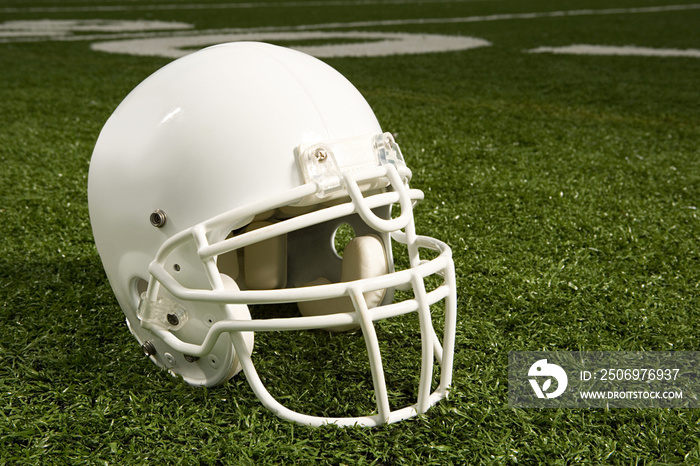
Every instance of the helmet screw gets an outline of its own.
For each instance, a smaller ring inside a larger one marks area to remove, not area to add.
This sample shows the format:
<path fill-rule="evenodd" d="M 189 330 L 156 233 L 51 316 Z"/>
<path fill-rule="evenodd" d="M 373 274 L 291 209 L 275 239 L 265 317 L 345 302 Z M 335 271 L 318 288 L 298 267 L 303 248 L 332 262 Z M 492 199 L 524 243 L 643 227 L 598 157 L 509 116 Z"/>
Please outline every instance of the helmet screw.
<path fill-rule="evenodd" d="M 179 319 L 176 314 L 167 314 L 167 320 L 170 325 L 177 326 L 179 323 Z"/>
<path fill-rule="evenodd" d="M 327 159 L 328 155 L 328 153 L 325 149 L 321 148 L 319 148 L 315 151 L 314 155 L 316 158 L 318 162 L 323 162 Z"/>
<path fill-rule="evenodd" d="M 163 227 L 166 223 L 167 219 L 166 213 L 161 209 L 157 209 L 150 214 L 150 223 L 155 227 L 159 228 Z"/>
<path fill-rule="evenodd" d="M 187 354 L 183 354 L 184 358 L 187 362 L 192 363 L 198 360 L 199 358 L 200 357 L 192 356 Z"/>
<path fill-rule="evenodd" d="M 156 353 L 156 349 L 152 342 L 150 341 L 146 341 L 141 347 L 145 355 L 151 357 L 149 356 L 154 356 Z"/>

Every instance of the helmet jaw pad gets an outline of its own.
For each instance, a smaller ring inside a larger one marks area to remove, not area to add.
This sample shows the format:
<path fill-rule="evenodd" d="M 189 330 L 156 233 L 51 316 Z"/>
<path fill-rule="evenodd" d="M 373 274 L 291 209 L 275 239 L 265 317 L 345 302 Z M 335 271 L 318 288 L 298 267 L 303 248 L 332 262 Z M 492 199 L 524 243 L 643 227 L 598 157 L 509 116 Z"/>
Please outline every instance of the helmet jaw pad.
<path fill-rule="evenodd" d="M 342 262 L 341 282 L 348 282 L 368 278 L 372 278 L 387 274 L 389 270 L 385 249 L 381 240 L 376 235 L 367 235 L 352 238 L 345 247 Z M 307 301 L 298 303 L 301 314 L 305 316 L 311 316 L 354 312 L 356 307 L 349 296 L 314 301 Z M 381 304 L 386 294 L 387 289 L 379 289 L 364 293 L 364 298 L 369 309 Z M 326 277 L 320 277 L 304 286 L 312 286 L 332 283 Z M 336 331 L 355 330 L 360 326 L 333 327 L 328 330 Z"/>

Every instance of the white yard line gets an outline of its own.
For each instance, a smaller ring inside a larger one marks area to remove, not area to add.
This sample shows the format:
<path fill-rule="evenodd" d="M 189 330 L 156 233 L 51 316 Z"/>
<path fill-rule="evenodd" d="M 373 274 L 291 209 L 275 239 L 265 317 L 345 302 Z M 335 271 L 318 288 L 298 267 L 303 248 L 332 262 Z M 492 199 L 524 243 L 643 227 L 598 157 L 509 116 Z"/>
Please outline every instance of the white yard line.
<path fill-rule="evenodd" d="M 624 8 L 566 10 L 543 12 L 496 14 L 461 17 L 398 19 L 322 23 L 280 27 L 232 28 L 197 30 L 191 24 L 154 21 L 104 20 L 30 20 L 8 21 L 0 23 L 0 43 L 40 41 L 91 41 L 93 49 L 107 52 L 176 57 L 186 54 L 193 47 L 234 40 L 304 40 L 310 33 L 315 38 L 345 38 L 372 39 L 366 43 L 297 46 L 312 55 L 324 57 L 345 56 L 376 56 L 472 49 L 491 45 L 487 40 L 472 37 L 380 32 L 338 31 L 344 29 L 433 24 L 449 24 L 591 16 L 642 14 L 700 10 L 700 3 L 690 4 Z M 288 3 L 272 2 L 229 4 L 181 4 L 62 7 L 0 9 L 0 12 L 14 10 L 27 12 L 72 11 L 102 11 L 164 9 L 266 8 L 287 6 L 319 7 L 323 6 L 377 4 L 367 0 L 338 0 L 333 2 L 301 1 Z M 542 47 L 525 51 L 532 53 L 657 56 L 662 57 L 698 57 L 698 49 L 657 49 L 631 46 L 585 45 L 571 45 L 564 47 Z M 386 0 L 380 4 L 392 5 L 444 3 L 458 3 L 495 0 Z"/>
<path fill-rule="evenodd" d="M 472 3 L 476 1 L 497 1 L 492 0 L 386 0 L 382 2 L 358 0 L 352 1 L 339 0 L 332 2 L 309 1 L 303 2 L 278 2 L 203 4 L 183 4 L 121 5 L 54 7 L 38 7 L 0 8 L 0 13 L 54 13 L 77 12 L 142 11 L 173 10 L 242 9 L 264 8 L 348 6 L 363 5 L 393 5 L 455 3 Z M 688 4 L 623 8 L 568 10 L 544 12 L 501 14 L 448 18 L 439 18 L 367 21 L 350 23 L 331 23 L 299 26 L 297 27 L 316 28 L 399 25 L 410 24 L 433 24 L 478 22 L 570 16 L 605 15 L 647 13 L 691 10 L 700 9 L 700 4 Z"/>
<path fill-rule="evenodd" d="M 434 4 L 467 3 L 495 1 L 500 0 L 385 0 L 381 1 L 371 0 L 306 1 L 290 2 L 258 2 L 236 3 L 194 4 L 157 4 L 141 5 L 136 3 L 137 0 L 127 0 L 129 4 L 111 5 L 73 6 L 51 7 L 10 7 L 0 8 L 0 13 L 55 13 L 88 12 L 140 11 L 187 10 L 249 9 L 278 8 L 298 8 L 344 6 L 358 6 L 367 5 L 378 6 L 385 5 Z"/>
<path fill-rule="evenodd" d="M 91 48 L 96 51 L 137 55 L 177 58 L 192 52 L 194 48 L 199 48 L 218 43 L 249 40 L 260 41 L 303 41 L 313 39 L 356 39 L 361 41 L 354 43 L 315 45 L 293 45 L 295 49 L 320 58 L 341 57 L 371 57 L 459 51 L 491 46 L 491 43 L 483 39 L 465 36 L 453 36 L 418 34 L 350 31 L 340 32 L 308 31 L 295 31 L 293 32 L 255 32 L 215 35 L 203 34 L 199 36 L 149 38 L 100 42 L 92 44 Z"/>
<path fill-rule="evenodd" d="M 657 48 L 631 46 L 612 46 L 600 45 L 574 44 L 574 45 L 555 47 L 540 47 L 533 49 L 527 51 L 531 53 L 545 53 L 575 55 L 623 56 L 669 57 L 683 57 L 700 58 L 700 49 L 679 49 Z"/>
<path fill-rule="evenodd" d="M 210 34 L 214 35 L 258 32 L 274 32 L 353 28 L 366 27 L 433 24 L 476 23 L 480 22 L 531 19 L 605 15 L 616 15 L 654 13 L 693 10 L 700 10 L 700 3 L 680 5 L 671 5 L 648 7 L 572 10 L 544 12 L 501 14 L 447 18 L 426 18 L 324 23 L 279 27 L 241 28 L 230 28 L 206 30 L 197 30 L 185 31 L 180 28 L 175 35 L 180 36 Z M 109 39 L 172 36 L 173 32 L 157 33 L 143 31 L 143 33 L 104 34 L 94 35 L 59 35 L 48 38 L 50 40 L 73 41 L 82 41 L 105 40 Z M 5 23 L 0 23 L 0 42 L 48 40 L 41 33 L 34 37 L 20 37 L 16 34 L 12 38 L 8 30 L 4 35 L 1 26 L 14 24 L 19 22 L 10 21 Z M 396 4 L 407 3 L 424 3 L 419 0 L 390 0 Z M 295 2 L 295 4 L 302 5 L 316 4 L 318 2 Z M 250 5 L 274 5 L 277 3 L 262 3 Z M 341 2 L 336 3 L 359 4 L 360 2 Z M 455 0 L 449 0 L 444 3 L 450 3 Z M 98 8 L 112 8 L 107 6 Z M 0 9 L 1 12 L 8 9 Z"/>
<path fill-rule="evenodd" d="M 671 5 L 650 7 L 573 10 L 568 10 L 545 12 L 502 14 L 447 18 L 402 19 L 337 23 L 329 23 L 295 26 L 287 28 L 296 30 L 311 29 L 327 29 L 406 25 L 437 24 L 472 23 L 495 21 L 527 19 L 553 18 L 583 16 L 633 14 L 653 13 L 679 11 L 694 10 L 700 9 L 700 4 Z"/>

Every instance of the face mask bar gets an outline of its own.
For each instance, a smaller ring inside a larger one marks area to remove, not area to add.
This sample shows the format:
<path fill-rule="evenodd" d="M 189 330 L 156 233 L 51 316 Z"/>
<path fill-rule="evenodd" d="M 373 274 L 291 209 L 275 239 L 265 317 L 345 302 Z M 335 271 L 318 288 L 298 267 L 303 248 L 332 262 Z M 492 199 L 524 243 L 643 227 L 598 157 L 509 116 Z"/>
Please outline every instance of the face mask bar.
<path fill-rule="evenodd" d="M 224 240 L 210 243 L 207 234 L 223 224 L 238 224 L 260 212 L 283 206 L 319 193 L 318 183 L 307 183 L 293 190 L 283 199 L 226 213 L 173 236 L 163 245 L 149 268 L 151 276 L 143 307 L 156 306 L 160 285 L 181 301 L 227 304 L 269 304 L 319 300 L 349 296 L 353 303 L 355 312 L 306 317 L 241 320 L 230 319 L 214 322 L 200 345 L 181 341 L 167 326 L 150 321 L 141 323 L 176 351 L 196 357 L 204 356 L 210 353 L 222 333 L 229 333 L 237 355 L 252 389 L 264 405 L 280 417 L 305 425 L 335 424 L 372 426 L 395 422 L 423 413 L 436 402 L 446 397 L 451 381 L 456 320 L 456 289 L 454 267 L 449 246 L 439 240 L 416 235 L 412 212 L 413 202 L 422 199 L 422 191 L 409 189 L 404 182 L 407 177 L 400 164 L 388 163 L 378 167 L 364 168 L 353 173 L 342 171 L 343 188 L 352 201 L 311 212 Z M 216 264 L 217 256 L 258 242 L 312 225 L 356 213 L 369 225 L 379 231 L 390 233 L 393 240 L 407 246 L 411 268 L 368 279 L 299 288 L 227 291 Z M 367 349 L 377 405 L 377 415 L 343 418 L 310 416 L 287 409 L 273 398 L 260 380 L 241 332 L 321 329 L 358 324 L 362 330 Z M 412 312 L 417 312 L 421 334 L 421 371 L 416 404 L 394 411 L 390 409 L 383 366 L 374 322 Z M 192 289 L 183 287 L 165 268 L 166 258 L 178 247 L 193 240 L 211 285 L 211 289 Z M 414 299 L 368 308 L 363 293 L 392 287 L 403 290 L 413 290 Z M 444 334 L 441 346 L 432 324 L 430 305 L 445 301 Z M 395 219 L 380 219 L 370 209 L 396 202 L 401 206 L 401 214 Z M 359 185 L 378 184 L 387 179 L 393 190 L 364 198 Z M 428 293 L 425 288 L 424 278 L 439 274 L 445 282 Z M 431 393 L 434 359 L 441 365 L 439 386 Z M 437 252 L 438 256 L 428 261 L 421 260 L 419 254 L 421 248 Z"/>
<path fill-rule="evenodd" d="M 318 426 L 326 424 L 335 424 L 341 426 L 351 426 L 356 425 L 369 427 L 401 421 L 423 413 L 439 401 L 445 398 L 451 384 L 456 320 L 456 302 L 454 268 L 449 257 L 441 256 L 449 262 L 441 271 L 445 278 L 445 284 L 430 293 L 425 292 L 422 274 L 418 271 L 412 272 L 411 283 L 416 299 L 372 309 L 367 308 L 363 294 L 363 288 L 358 281 L 350 290 L 350 294 L 356 309 L 354 318 L 345 321 L 354 323 L 359 320 L 365 340 L 370 363 L 378 414 L 369 416 L 339 418 L 335 417 L 321 417 L 302 414 L 288 409 L 275 400 L 265 388 L 256 372 L 249 353 L 239 356 L 244 371 L 254 392 L 264 405 L 280 417 L 303 425 Z M 418 395 L 416 404 L 393 411 L 390 409 L 382 360 L 377 337 L 373 322 L 408 312 L 418 312 L 421 332 L 421 369 Z M 441 346 L 432 326 L 429 304 L 445 299 L 445 325 L 443 339 L 443 346 Z M 439 386 L 434 392 L 430 393 L 434 357 L 441 366 Z M 243 347 L 241 334 L 235 334 L 233 340 L 237 347 Z M 399 241 L 406 238 L 395 238 Z M 342 316 L 350 317 L 349 313 Z M 316 319 L 311 317 L 302 319 Z"/>

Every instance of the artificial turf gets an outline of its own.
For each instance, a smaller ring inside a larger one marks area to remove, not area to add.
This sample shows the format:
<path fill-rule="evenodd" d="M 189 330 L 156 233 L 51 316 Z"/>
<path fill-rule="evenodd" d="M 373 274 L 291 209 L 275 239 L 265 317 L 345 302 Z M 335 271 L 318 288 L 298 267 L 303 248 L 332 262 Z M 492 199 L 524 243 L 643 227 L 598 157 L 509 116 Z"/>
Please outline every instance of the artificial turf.
<path fill-rule="evenodd" d="M 677 11 L 369 27 L 365 30 L 477 36 L 494 45 L 461 52 L 370 58 L 326 58 L 367 97 L 384 129 L 394 133 L 413 172 L 412 186 L 425 190 L 426 198 L 415 211 L 419 232 L 445 240 L 454 250 L 459 300 L 455 370 L 450 398 L 416 419 L 378 428 L 300 427 L 277 418 L 258 402 L 241 374 L 219 389 L 195 389 L 161 371 L 144 358 L 125 325 L 94 248 L 87 208 L 86 181 L 92 147 L 105 120 L 130 89 L 170 59 L 92 52 L 87 41 L 0 42 L 0 464 L 278 464 L 282 463 L 377 464 L 570 463 L 657 464 L 700 462 L 700 412 L 692 409 L 513 409 L 507 405 L 507 352 L 531 350 L 698 350 L 696 323 L 700 313 L 700 141 L 699 58 L 580 56 L 527 53 L 530 48 L 578 43 L 688 49 L 699 45 L 700 9 Z M 0 21 L 39 19 L 150 19 L 191 22 L 197 29 L 240 28 L 386 19 L 456 18 L 476 15 L 658 6 L 685 2 L 641 1 L 500 1 L 387 3 L 343 2 L 227 9 L 139 9 L 131 12 L 90 10 L 111 2 L 0 2 Z M 257 335 L 254 357 L 272 392 L 293 406 L 323 415 L 329 407 L 350 414 L 374 406 L 362 339 L 357 334 L 302 333 Z M 417 373 L 405 356 L 415 354 L 416 322 L 398 319 L 377 326 L 390 371 L 391 395 L 399 402 L 413 394 Z M 80 8 L 51 11 L 48 6 Z"/>

